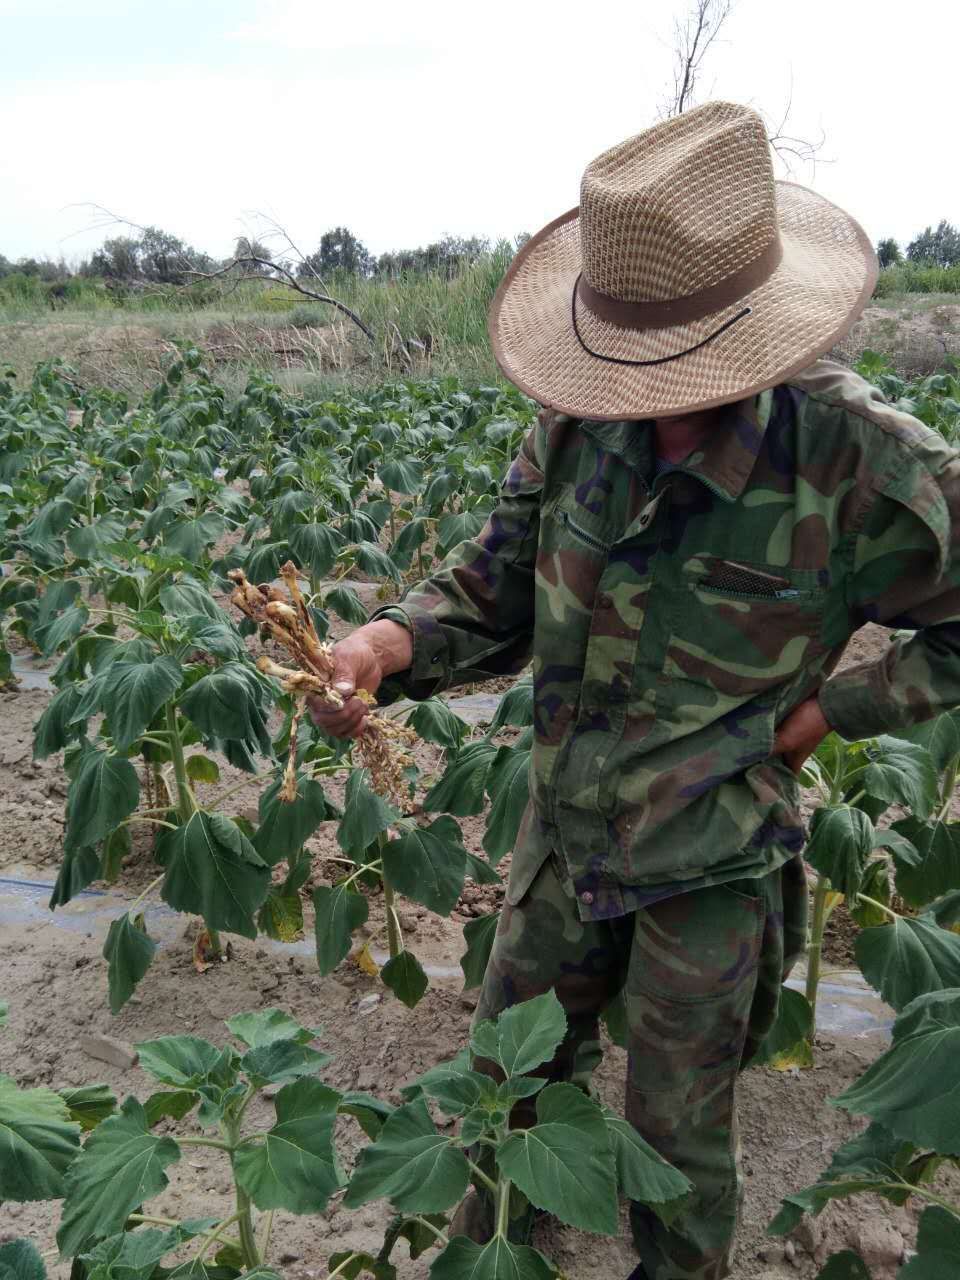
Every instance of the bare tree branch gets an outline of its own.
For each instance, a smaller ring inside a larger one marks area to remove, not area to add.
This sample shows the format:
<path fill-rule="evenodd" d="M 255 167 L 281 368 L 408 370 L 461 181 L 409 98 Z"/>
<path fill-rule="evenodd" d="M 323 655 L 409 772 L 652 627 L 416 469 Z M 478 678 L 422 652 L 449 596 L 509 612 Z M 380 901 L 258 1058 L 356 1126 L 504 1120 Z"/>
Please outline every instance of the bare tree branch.
<path fill-rule="evenodd" d="M 695 0 L 683 21 L 675 20 L 673 49 L 674 59 L 672 95 L 661 104 L 660 117 L 664 119 L 679 115 L 694 104 L 697 82 L 706 57 L 733 9 L 733 0 Z"/>

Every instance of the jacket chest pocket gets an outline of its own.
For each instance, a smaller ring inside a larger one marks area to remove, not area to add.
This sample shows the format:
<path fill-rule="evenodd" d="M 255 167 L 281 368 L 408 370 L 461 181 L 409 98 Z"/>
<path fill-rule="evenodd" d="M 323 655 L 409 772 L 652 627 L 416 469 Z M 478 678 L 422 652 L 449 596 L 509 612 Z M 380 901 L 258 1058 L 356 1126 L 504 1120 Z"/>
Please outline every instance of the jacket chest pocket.
<path fill-rule="evenodd" d="M 777 688 L 792 679 L 826 650 L 821 639 L 826 594 L 815 572 L 703 556 L 687 561 L 683 566 L 672 609 L 671 630 L 663 667 L 662 700 L 670 703 L 672 716 L 691 720 L 690 729 L 702 727 L 763 694 L 774 696 Z"/>

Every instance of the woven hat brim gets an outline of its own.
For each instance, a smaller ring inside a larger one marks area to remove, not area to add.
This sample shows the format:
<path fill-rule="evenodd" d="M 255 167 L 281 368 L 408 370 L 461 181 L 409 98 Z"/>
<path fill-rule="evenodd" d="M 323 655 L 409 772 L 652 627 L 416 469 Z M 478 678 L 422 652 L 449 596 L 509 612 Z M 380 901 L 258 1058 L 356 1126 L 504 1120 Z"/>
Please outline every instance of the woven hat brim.
<path fill-rule="evenodd" d="M 855 219 L 810 189 L 788 182 L 776 182 L 777 208 L 784 256 L 773 274 L 758 288 L 719 311 L 692 322 L 658 329 L 628 330 L 601 319 L 578 302 L 579 340 L 573 324 L 573 293 L 582 266 L 577 208 L 568 212 L 538 232 L 517 254 L 490 307 L 489 329 L 495 359 L 506 377 L 538 402 L 576 417 L 607 420 L 675 415 L 705 409 L 747 397 L 783 381 L 815 361 L 845 336 L 873 292 L 879 268 L 869 239 Z M 752 310 L 702 346 L 666 363 L 645 366 L 615 362 L 659 360 L 696 346 L 748 306 Z"/>

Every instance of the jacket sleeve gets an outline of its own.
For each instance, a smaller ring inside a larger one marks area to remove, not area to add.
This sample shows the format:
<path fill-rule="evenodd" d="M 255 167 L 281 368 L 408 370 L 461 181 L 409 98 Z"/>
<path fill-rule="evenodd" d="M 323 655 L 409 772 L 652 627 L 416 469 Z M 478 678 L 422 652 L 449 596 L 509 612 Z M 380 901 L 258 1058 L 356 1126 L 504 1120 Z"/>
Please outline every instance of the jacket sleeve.
<path fill-rule="evenodd" d="M 960 458 L 938 440 L 923 451 L 923 458 L 903 458 L 899 473 L 888 477 L 852 544 L 852 567 L 846 583 L 847 607 L 853 629 L 871 621 L 909 633 L 894 636 L 888 649 L 876 660 L 862 663 L 836 674 L 824 684 L 818 697 L 827 720 L 845 738 L 852 739 L 900 731 L 960 705 Z"/>
<path fill-rule="evenodd" d="M 548 413 L 544 411 L 525 439 L 500 488 L 497 504 L 480 532 L 451 551 L 433 574 L 408 590 L 398 604 L 381 609 L 372 617 L 389 619 L 407 626 L 413 637 L 413 658 L 410 670 L 384 684 L 388 698 L 399 693 L 420 700 L 451 686 L 518 672 L 530 659 L 534 620 L 535 575 Z"/>

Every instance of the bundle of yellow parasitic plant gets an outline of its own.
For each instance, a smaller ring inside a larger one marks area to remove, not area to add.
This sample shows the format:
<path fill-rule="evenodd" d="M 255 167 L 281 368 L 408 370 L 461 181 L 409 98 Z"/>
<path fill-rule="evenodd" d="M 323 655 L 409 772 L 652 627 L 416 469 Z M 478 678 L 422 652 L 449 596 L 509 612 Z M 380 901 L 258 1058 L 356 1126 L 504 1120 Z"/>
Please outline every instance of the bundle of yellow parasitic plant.
<path fill-rule="evenodd" d="M 241 569 L 230 570 L 229 577 L 236 585 L 230 601 L 289 651 L 297 664 L 297 669 L 281 666 L 264 655 L 257 660 L 258 669 L 279 681 L 283 690 L 293 695 L 296 705 L 290 732 L 290 748 L 280 798 L 292 803 L 297 797 L 296 755 L 297 733 L 307 696 L 316 696 L 335 707 L 343 706 L 343 699 L 333 686 L 334 664 L 331 645 L 320 640 L 298 583 L 298 570 L 289 560 L 280 570 L 288 598 L 279 587 L 251 584 Z M 357 743 L 361 762 L 369 772 L 373 789 L 400 808 L 405 803 L 409 786 L 403 772 L 413 761 L 404 749 L 417 741 L 412 729 L 370 713 L 364 721 Z M 372 706 L 375 700 L 364 690 L 357 690 L 355 695 Z"/>

